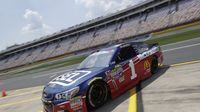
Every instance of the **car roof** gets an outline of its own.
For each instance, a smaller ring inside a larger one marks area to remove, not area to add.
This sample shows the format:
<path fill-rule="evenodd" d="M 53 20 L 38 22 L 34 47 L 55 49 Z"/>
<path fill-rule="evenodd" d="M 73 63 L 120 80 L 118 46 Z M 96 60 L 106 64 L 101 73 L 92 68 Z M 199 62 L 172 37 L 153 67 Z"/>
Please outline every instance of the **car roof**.
<path fill-rule="evenodd" d="M 134 45 L 135 43 L 135 45 L 144 43 L 142 42 L 124 42 L 126 43 L 122 43 L 114 45 L 113 45 L 109 47 L 101 49 L 100 51 L 104 51 L 113 50 L 118 48 L 122 46 L 130 45 Z"/>

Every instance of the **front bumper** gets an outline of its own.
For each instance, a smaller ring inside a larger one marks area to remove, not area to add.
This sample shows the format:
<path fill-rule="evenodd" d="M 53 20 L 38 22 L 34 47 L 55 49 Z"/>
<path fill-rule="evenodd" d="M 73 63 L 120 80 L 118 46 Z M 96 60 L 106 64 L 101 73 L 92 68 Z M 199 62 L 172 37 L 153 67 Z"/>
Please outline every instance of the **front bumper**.
<path fill-rule="evenodd" d="M 43 111 L 46 112 L 87 112 L 86 99 L 85 95 L 84 97 L 79 96 L 77 97 L 72 98 L 70 101 L 68 101 L 55 105 L 51 103 L 44 101 L 43 102 Z"/>

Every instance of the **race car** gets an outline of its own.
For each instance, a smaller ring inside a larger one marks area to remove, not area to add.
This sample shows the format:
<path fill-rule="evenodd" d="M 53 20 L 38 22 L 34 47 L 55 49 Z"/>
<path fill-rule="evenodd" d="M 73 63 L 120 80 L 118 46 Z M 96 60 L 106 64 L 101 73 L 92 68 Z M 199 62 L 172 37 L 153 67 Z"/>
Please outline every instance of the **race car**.
<path fill-rule="evenodd" d="M 163 56 L 160 47 L 156 44 L 149 45 L 142 42 L 131 42 L 127 43 L 124 43 L 111 46 L 112 47 L 105 48 L 88 56 L 85 60 L 81 62 L 79 66 L 74 70 L 64 73 L 54 79 L 44 86 L 42 97 L 43 107 L 44 112 L 85 112 L 96 109 L 106 103 L 109 98 L 113 99 L 135 86 L 141 81 L 149 77 L 157 72 L 159 67 L 163 61 Z"/>

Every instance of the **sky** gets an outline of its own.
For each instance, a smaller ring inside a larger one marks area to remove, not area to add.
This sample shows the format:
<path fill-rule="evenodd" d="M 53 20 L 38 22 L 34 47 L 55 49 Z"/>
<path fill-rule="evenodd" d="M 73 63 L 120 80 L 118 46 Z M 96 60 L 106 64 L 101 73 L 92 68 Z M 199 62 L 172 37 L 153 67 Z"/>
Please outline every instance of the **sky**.
<path fill-rule="evenodd" d="M 9 46 L 16 44 L 20 44 L 40 38 L 43 36 L 51 34 L 74 25 L 82 23 L 100 16 L 104 16 L 108 14 L 116 12 L 123 9 L 135 5 L 145 0 L 0 0 L 0 50 L 4 50 Z"/>

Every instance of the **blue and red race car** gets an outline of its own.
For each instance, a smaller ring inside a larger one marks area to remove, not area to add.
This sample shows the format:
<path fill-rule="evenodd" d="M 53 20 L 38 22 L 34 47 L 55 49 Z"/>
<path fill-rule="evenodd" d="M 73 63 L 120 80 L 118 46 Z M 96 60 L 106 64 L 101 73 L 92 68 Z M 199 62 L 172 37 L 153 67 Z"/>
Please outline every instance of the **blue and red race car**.
<path fill-rule="evenodd" d="M 71 71 L 63 74 L 54 79 L 50 83 L 46 84 L 43 90 L 42 100 L 45 112 L 87 112 L 88 110 L 92 110 L 97 108 L 101 106 L 110 98 L 115 98 L 121 94 L 134 86 L 139 83 L 139 81 L 143 80 L 149 77 L 153 74 L 157 72 L 159 64 L 162 64 L 163 60 L 163 56 L 159 46 L 156 44 L 150 45 L 140 42 L 128 42 L 130 43 L 125 43 L 112 46 L 113 47 L 106 48 L 94 53 L 89 56 L 79 65 L 77 69 Z"/>

